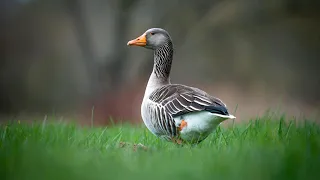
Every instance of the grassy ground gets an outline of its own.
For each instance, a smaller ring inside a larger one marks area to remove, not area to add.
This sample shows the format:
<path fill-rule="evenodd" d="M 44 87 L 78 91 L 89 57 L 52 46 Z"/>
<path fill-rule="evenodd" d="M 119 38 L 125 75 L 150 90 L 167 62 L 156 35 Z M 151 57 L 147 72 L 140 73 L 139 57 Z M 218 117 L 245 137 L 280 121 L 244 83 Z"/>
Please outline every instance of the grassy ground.
<path fill-rule="evenodd" d="M 26 179 L 33 180 L 40 179 L 44 180 L 55 179 L 61 180 L 66 179 L 153 179 L 173 179 L 177 180 L 200 179 L 305 179 L 320 179 L 320 127 L 314 124 L 304 121 L 286 120 L 280 117 L 265 116 L 265 117 L 241 124 L 233 124 L 228 127 L 221 127 L 198 146 L 193 147 L 187 146 L 179 147 L 171 143 L 165 142 L 156 138 L 142 125 L 138 127 L 130 125 L 118 125 L 113 127 L 93 128 L 85 128 L 70 124 L 60 123 L 47 123 L 21 124 L 17 122 L 1 125 L 0 134 L 0 165 L 1 179 Z M 146 146 L 134 145 L 140 143 Z"/>

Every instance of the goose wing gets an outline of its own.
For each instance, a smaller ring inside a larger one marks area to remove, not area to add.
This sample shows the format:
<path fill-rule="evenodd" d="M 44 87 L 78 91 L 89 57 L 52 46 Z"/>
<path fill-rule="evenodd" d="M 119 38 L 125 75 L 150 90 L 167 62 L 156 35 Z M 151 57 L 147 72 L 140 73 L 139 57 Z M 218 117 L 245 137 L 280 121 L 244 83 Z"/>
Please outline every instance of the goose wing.
<path fill-rule="evenodd" d="M 149 97 L 150 100 L 156 103 L 160 106 L 164 107 L 165 111 L 173 117 L 180 116 L 187 113 L 201 111 L 206 111 L 222 115 L 229 115 L 226 105 L 219 99 L 209 95 L 205 92 L 199 89 L 191 87 L 178 84 L 170 84 L 162 87 L 154 91 Z"/>

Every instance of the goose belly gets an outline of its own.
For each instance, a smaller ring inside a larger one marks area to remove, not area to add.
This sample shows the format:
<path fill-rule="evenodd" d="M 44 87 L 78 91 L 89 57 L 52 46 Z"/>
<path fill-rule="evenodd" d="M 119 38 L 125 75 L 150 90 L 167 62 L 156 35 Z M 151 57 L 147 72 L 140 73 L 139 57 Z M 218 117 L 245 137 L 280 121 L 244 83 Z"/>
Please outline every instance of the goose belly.
<path fill-rule="evenodd" d="M 207 111 L 200 111 L 198 112 L 188 113 L 174 118 L 176 126 L 180 128 L 182 121 L 185 121 L 185 126 L 181 129 L 180 133 L 180 137 L 185 141 L 186 141 L 190 143 L 196 143 L 201 141 L 205 139 L 208 135 L 214 131 L 221 122 L 227 119 L 229 119 L 233 117 L 232 115 L 228 116 L 227 116 L 211 113 Z"/>
<path fill-rule="evenodd" d="M 155 122 L 153 122 L 152 117 L 152 113 L 150 113 L 150 108 L 148 108 L 148 106 L 144 103 L 142 103 L 141 109 L 141 113 L 142 119 L 145 125 L 151 133 L 157 136 L 159 135 L 159 133 L 155 127 L 155 125 L 154 127 Z"/>
<path fill-rule="evenodd" d="M 173 139 L 171 138 L 178 136 L 179 133 L 174 121 L 173 118 L 162 109 L 154 103 L 149 103 L 151 102 L 146 101 L 146 103 L 143 103 L 141 107 L 141 115 L 144 122 L 144 123 L 150 132 L 151 132 L 158 137 L 165 140 L 170 141 Z"/>
<path fill-rule="evenodd" d="M 153 103 L 146 101 L 146 103 L 142 103 L 141 110 L 141 115 L 144 123 L 150 132 L 155 135 L 166 140 L 169 140 L 171 136 L 169 135 L 168 137 L 168 133 L 162 129 L 161 130 L 161 126 L 159 124 L 160 121 L 165 121 L 166 123 L 163 124 L 170 125 L 167 123 L 168 121 L 168 119 L 159 119 L 161 116 L 157 106 Z M 170 128 L 172 127 L 168 127 L 166 128 Z"/>

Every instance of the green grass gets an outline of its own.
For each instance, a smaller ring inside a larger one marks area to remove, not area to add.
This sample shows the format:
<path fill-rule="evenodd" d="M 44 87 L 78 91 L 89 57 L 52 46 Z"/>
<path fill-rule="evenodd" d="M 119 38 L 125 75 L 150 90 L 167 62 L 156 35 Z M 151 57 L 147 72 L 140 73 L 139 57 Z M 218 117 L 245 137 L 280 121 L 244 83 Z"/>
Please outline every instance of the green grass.
<path fill-rule="evenodd" d="M 202 179 L 306 179 L 320 179 L 320 129 L 318 125 L 305 121 L 298 121 L 283 118 L 267 116 L 240 124 L 232 124 L 228 127 L 221 127 L 200 144 L 193 147 L 187 145 L 182 147 L 160 140 L 151 134 L 144 126 L 118 125 L 111 127 L 92 128 L 79 127 L 73 124 L 59 123 L 46 123 L 20 124 L 16 122 L 1 125 L 0 136 L 0 165 L 1 179 L 25 179 L 34 180 L 38 179 L 45 180 L 53 179 L 58 180 L 69 179 L 131 179 L 173 179 L 177 180 Z M 119 146 L 120 142 L 141 143 L 149 149 L 138 148 L 135 152 L 133 147 L 129 145 L 123 147 Z"/>

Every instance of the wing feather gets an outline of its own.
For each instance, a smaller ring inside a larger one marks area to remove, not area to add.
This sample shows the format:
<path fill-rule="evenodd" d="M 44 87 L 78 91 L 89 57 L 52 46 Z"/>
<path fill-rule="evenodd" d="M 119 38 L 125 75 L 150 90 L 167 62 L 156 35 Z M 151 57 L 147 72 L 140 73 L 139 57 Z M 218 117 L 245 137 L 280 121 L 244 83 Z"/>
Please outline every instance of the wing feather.
<path fill-rule="evenodd" d="M 150 95 L 149 99 L 158 104 L 162 106 L 166 112 L 173 117 L 182 115 L 187 113 L 201 111 L 206 111 L 223 115 L 229 115 L 228 111 L 225 104 L 219 99 L 209 95 L 205 92 L 199 89 L 182 85 L 176 84 L 170 84 L 162 87 L 156 90 Z M 171 128 L 171 121 L 169 123 Z"/>

